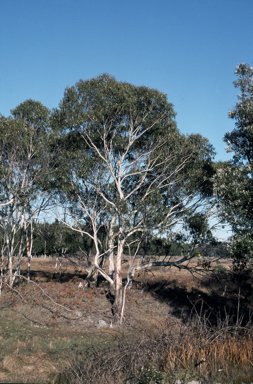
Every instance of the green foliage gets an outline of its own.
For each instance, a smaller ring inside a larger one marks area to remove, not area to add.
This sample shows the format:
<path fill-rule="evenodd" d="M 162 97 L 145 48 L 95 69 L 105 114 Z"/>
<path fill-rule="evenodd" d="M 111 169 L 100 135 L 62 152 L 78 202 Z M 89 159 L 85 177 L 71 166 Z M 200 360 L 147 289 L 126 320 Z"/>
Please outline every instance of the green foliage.
<path fill-rule="evenodd" d="M 234 151 L 233 159 L 234 163 L 238 163 L 243 164 L 244 160 L 249 166 L 253 160 L 253 68 L 247 64 L 239 64 L 236 69 L 235 73 L 238 78 L 234 83 L 235 87 L 240 89 L 241 93 L 238 97 L 239 100 L 234 109 L 229 112 L 229 117 L 235 120 L 235 128 L 231 133 L 227 133 L 224 137 L 224 141 L 228 143 L 227 151 Z"/>
<path fill-rule="evenodd" d="M 16 120 L 22 120 L 26 122 L 27 126 L 35 128 L 37 130 L 47 130 L 48 126 L 50 113 L 49 109 L 44 106 L 41 102 L 38 102 L 30 99 L 18 105 L 15 109 L 11 110 L 12 115 L 15 119 Z"/>
<path fill-rule="evenodd" d="M 150 367 L 151 368 L 146 368 L 140 367 L 138 370 L 138 378 L 137 378 L 135 383 L 138 384 L 162 384 L 164 379 L 164 375 L 158 370 L 154 368 Z"/>
<path fill-rule="evenodd" d="M 116 234 L 120 227 L 125 239 L 137 240 L 131 232 L 138 233 L 139 239 L 154 237 L 155 229 L 159 226 L 156 236 L 177 221 L 183 221 L 186 216 L 191 217 L 196 207 L 193 196 L 197 197 L 195 201 L 201 197 L 212 198 L 212 186 L 211 177 L 214 172 L 212 162 L 214 151 L 208 140 L 200 135 L 183 136 L 176 127 L 174 106 L 167 101 L 166 95 L 156 90 L 143 86 L 139 87 L 126 83 L 116 81 L 114 77 L 104 74 L 88 81 L 80 80 L 75 85 L 66 89 L 58 110 L 54 111 L 51 121 L 58 134 L 58 142 L 62 149 L 62 156 L 59 160 L 59 171 L 55 177 L 54 182 L 63 203 L 68 206 L 69 211 L 85 225 L 91 226 L 90 212 L 98 212 L 96 225 L 100 227 L 111 221 L 113 215 L 117 215 L 117 222 L 115 226 L 115 242 L 118 238 Z M 192 201 L 187 212 L 184 205 Z"/>
<path fill-rule="evenodd" d="M 45 181 L 51 169 L 52 164 L 48 149 L 51 142 L 51 136 L 48 127 L 48 122 L 50 111 L 39 102 L 31 100 L 27 100 L 12 110 L 12 117 L 6 118 L 0 117 L 0 204 L 0 213 L 1 219 L 0 223 L 1 249 L 3 257 L 8 257 L 10 267 L 9 274 L 12 275 L 12 257 L 17 254 L 19 258 L 26 253 L 27 249 L 31 250 L 33 232 L 31 228 L 33 222 L 38 216 L 40 212 L 48 203 L 48 197 L 45 185 Z M 19 261 L 17 268 L 20 268 Z M 26 236 L 29 231 L 29 237 Z"/>
<path fill-rule="evenodd" d="M 185 229 L 188 231 L 191 241 L 191 243 L 200 244 L 212 243 L 216 241 L 215 240 L 210 229 L 209 228 L 208 222 L 206 220 L 205 215 L 201 212 L 196 212 L 195 214 L 186 219 L 185 225 Z"/>
<path fill-rule="evenodd" d="M 232 240 L 230 247 L 230 251 L 233 256 L 233 267 L 235 272 L 241 272 L 247 269 L 252 269 L 253 251 L 253 244 L 252 233 L 242 233 L 238 231 L 233 237 Z"/>
<path fill-rule="evenodd" d="M 92 249 L 92 244 L 90 240 L 86 235 L 82 237 L 80 233 L 72 230 L 57 220 L 52 223 L 36 223 L 34 227 L 34 236 L 33 253 L 40 255 L 45 254 L 49 255 L 57 253 L 61 253 L 72 254 L 77 252 L 81 250 L 86 251 L 85 242 L 86 242 L 88 247 Z"/>
<path fill-rule="evenodd" d="M 14 196 L 19 190 L 20 196 L 29 192 L 30 196 L 36 187 L 43 185 L 42 180 L 44 180 L 48 169 L 49 160 L 48 153 L 48 147 L 50 143 L 50 135 L 45 132 L 49 114 L 49 110 L 40 103 L 30 100 L 21 104 L 12 111 L 14 118 L 0 118 L 0 148 L 1 152 L 0 165 L 0 172 L 2 189 L 2 193 Z M 30 182 L 27 181 L 29 177 Z"/>
<path fill-rule="evenodd" d="M 223 215 L 223 219 L 231 225 L 234 234 L 230 250 L 237 266 L 244 268 L 253 255 L 253 188 L 253 121 L 253 68 L 246 64 L 239 64 L 235 73 L 238 78 L 234 83 L 235 87 L 240 89 L 241 93 L 238 97 L 239 100 L 234 109 L 229 112 L 229 117 L 235 120 L 235 127 L 233 131 L 224 135 L 224 141 L 228 143 L 227 152 L 234 152 L 232 161 L 224 163 L 218 164 L 217 175 L 215 178 L 216 190 L 222 201 Z"/>
<path fill-rule="evenodd" d="M 200 251 L 199 253 L 204 256 L 208 257 L 225 258 L 229 258 L 230 256 L 230 252 L 228 247 L 228 243 L 224 242 L 217 242 L 214 244 L 205 244 L 200 247 Z"/>
<path fill-rule="evenodd" d="M 219 278 L 221 278 L 225 276 L 227 272 L 226 268 L 218 261 L 217 261 L 215 266 L 212 269 L 212 271 L 213 275 Z"/>

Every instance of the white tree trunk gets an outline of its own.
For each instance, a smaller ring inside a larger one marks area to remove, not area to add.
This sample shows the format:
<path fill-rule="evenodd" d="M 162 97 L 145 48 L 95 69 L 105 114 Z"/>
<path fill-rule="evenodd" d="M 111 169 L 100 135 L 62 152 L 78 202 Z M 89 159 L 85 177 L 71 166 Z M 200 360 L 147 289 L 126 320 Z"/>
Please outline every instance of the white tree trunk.
<path fill-rule="evenodd" d="M 115 224 L 116 216 L 114 215 L 111 220 L 109 231 L 109 239 L 108 243 L 109 255 L 109 275 L 113 280 L 115 271 L 114 262 L 114 254 L 113 247 L 114 249 L 113 238 L 113 229 Z"/>
<path fill-rule="evenodd" d="M 123 297 L 122 276 L 122 267 L 123 251 L 125 240 L 122 232 L 122 228 L 120 228 L 118 243 L 118 248 L 116 260 L 114 279 L 114 294 L 115 298 L 113 306 L 114 321 L 116 325 L 121 325 L 122 321 L 122 313 Z"/>

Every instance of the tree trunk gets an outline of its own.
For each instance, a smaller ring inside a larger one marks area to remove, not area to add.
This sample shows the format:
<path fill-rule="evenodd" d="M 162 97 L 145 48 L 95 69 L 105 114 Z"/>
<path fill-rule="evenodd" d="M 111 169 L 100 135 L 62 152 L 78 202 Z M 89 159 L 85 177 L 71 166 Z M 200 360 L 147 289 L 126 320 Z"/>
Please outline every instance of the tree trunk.
<path fill-rule="evenodd" d="M 114 248 L 113 239 L 113 230 L 115 223 L 116 218 L 117 217 L 113 216 L 110 224 L 108 237 L 109 237 L 108 245 L 109 253 L 109 275 L 113 280 L 114 276 L 115 269 L 114 266 L 114 255 L 113 246 Z"/>
<path fill-rule="evenodd" d="M 27 230 L 26 221 L 24 224 L 25 236 L 26 242 L 26 246 L 28 261 L 27 271 L 28 275 L 28 281 L 30 281 L 30 277 L 31 263 L 31 248 L 32 244 L 29 243 L 28 234 Z M 32 226 L 31 228 L 31 234 L 32 232 Z"/>
<path fill-rule="evenodd" d="M 114 297 L 115 297 L 113 305 L 113 309 L 114 321 L 115 325 L 121 325 L 122 321 L 123 294 L 122 279 L 122 270 L 121 272 L 122 267 L 123 249 L 125 240 L 121 229 L 120 231 L 118 243 L 118 250 L 117 254 L 115 270 L 114 277 Z"/>
<path fill-rule="evenodd" d="M 116 287 L 116 282 L 115 280 L 114 289 L 114 297 L 115 295 L 113 306 L 114 324 L 120 326 L 122 323 L 122 316 L 123 298 L 123 289 L 122 284 L 118 284 Z"/>
<path fill-rule="evenodd" d="M 9 285 L 12 287 L 14 279 L 13 281 L 13 247 L 14 237 L 12 233 L 12 237 L 10 242 L 8 238 L 8 267 L 9 281 Z"/>
<path fill-rule="evenodd" d="M 17 284 L 20 280 L 19 274 L 20 276 L 21 268 L 21 258 L 23 254 L 23 248 L 22 250 L 23 244 L 23 224 L 21 223 L 19 246 L 18 261 L 16 270 L 15 275 L 19 275 L 15 278 Z"/>
<path fill-rule="evenodd" d="M 99 287 L 99 285 L 101 281 L 103 278 L 98 272 L 98 270 L 96 270 L 94 276 L 95 283 L 96 287 Z M 104 263 L 104 254 L 101 258 L 101 259 L 99 263 L 99 267 L 102 269 L 103 269 Z"/>

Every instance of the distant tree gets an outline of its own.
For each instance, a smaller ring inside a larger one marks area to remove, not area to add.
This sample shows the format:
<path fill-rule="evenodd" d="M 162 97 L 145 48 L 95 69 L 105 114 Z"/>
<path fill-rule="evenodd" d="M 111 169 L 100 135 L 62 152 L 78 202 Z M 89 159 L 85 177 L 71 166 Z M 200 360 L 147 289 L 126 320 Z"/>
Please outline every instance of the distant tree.
<path fill-rule="evenodd" d="M 206 244 L 201 247 L 200 248 L 199 253 L 202 255 L 200 256 L 219 258 L 227 258 L 231 257 L 229 250 L 229 244 L 230 243 L 217 241 L 216 243 L 212 244 Z"/>
<path fill-rule="evenodd" d="M 253 256 L 253 68 L 247 64 L 239 64 L 236 69 L 235 73 L 238 78 L 234 83 L 235 87 L 240 89 L 241 93 L 238 97 L 239 100 L 234 109 L 229 112 L 229 117 L 235 120 L 235 127 L 233 131 L 225 134 L 224 140 L 228 145 L 226 149 L 229 152 L 233 152 L 233 159 L 229 162 L 224 163 L 219 166 L 215 180 L 217 193 L 222 200 L 223 208 L 223 219 L 230 224 L 233 231 L 233 235 L 230 250 L 233 257 L 236 268 L 244 268 Z"/>
<path fill-rule="evenodd" d="M 215 209 L 216 201 L 213 196 L 210 175 L 213 151 L 208 141 L 199 135 L 184 136 L 177 130 L 173 105 L 167 101 L 166 95 L 156 90 L 119 82 L 109 75 L 102 75 L 97 78 L 86 81 L 81 80 L 74 86 L 66 89 L 58 110 L 55 110 L 52 124 L 59 133 L 59 142 L 62 146 L 62 163 L 59 158 L 59 172 L 54 179 L 55 187 L 59 192 L 59 201 L 68 216 L 64 224 L 91 238 L 95 248 L 94 267 L 110 284 L 114 301 L 113 310 L 116 324 L 120 324 L 123 318 L 126 287 L 131 285 L 135 270 L 155 266 L 177 266 L 184 267 L 183 263 L 192 257 L 190 250 L 177 261 L 150 262 L 135 266 L 134 260 L 142 243 L 168 232 L 172 235 L 174 227 L 186 223 L 186 218 L 195 217 L 201 218 L 202 222 L 200 237 L 204 235 L 204 227 L 208 230 L 208 222 Z M 123 288 L 122 279 L 123 253 L 126 248 L 131 257 L 127 284 Z M 101 261 L 106 256 L 110 261 L 109 273 L 105 270 Z M 197 229 L 192 243 L 192 248 L 197 247 Z M 106 241 L 101 241 L 101 228 L 105 229 Z M 189 231 L 193 224 L 189 222 L 185 226 L 184 232 Z M 87 230 L 82 229 L 78 223 L 83 220 Z"/>
<path fill-rule="evenodd" d="M 45 222 L 41 221 L 34 224 L 34 233 L 33 250 L 35 254 L 40 255 L 50 255 L 60 253 L 67 257 L 68 254 L 72 255 L 81 250 L 85 252 L 85 248 L 83 239 L 80 233 L 72 230 L 56 219 L 53 223 Z"/>

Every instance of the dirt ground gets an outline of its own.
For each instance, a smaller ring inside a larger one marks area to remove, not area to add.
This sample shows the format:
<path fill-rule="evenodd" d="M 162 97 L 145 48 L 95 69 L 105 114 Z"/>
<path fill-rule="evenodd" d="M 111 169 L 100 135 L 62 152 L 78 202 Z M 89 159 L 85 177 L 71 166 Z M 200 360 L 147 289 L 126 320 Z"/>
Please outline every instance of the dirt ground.
<path fill-rule="evenodd" d="M 104 342 L 116 336 L 121 330 L 109 327 L 112 321 L 111 303 L 108 299 L 109 287 L 105 281 L 101 281 L 98 288 L 92 282 L 88 288 L 80 286 L 86 275 L 84 270 L 74 265 L 67 260 L 63 260 L 60 274 L 59 270 L 54 274 L 56 258 L 47 259 L 33 259 L 31 273 L 32 282 L 28 283 L 24 280 L 13 290 L 4 289 L 0 298 L 0 382 L 47 382 L 53 379 L 54 375 L 67 365 L 72 356 L 87 345 Z M 184 269 L 167 268 L 142 271 L 136 276 L 131 290 L 127 289 L 124 326 L 133 332 L 139 332 L 145 327 L 157 329 L 168 323 L 176 328 L 178 324 L 183 322 L 197 310 L 201 304 L 202 311 L 227 307 L 226 311 L 232 311 L 236 305 L 237 295 L 232 282 L 228 284 L 222 280 L 222 273 L 230 268 L 232 262 L 228 260 L 218 264 L 216 270 L 217 274 L 206 273 L 196 278 Z M 98 328 L 101 320 L 107 323 L 108 327 Z M 26 275 L 25 264 L 22 271 Z M 125 271 L 127 266 L 126 260 Z"/>

